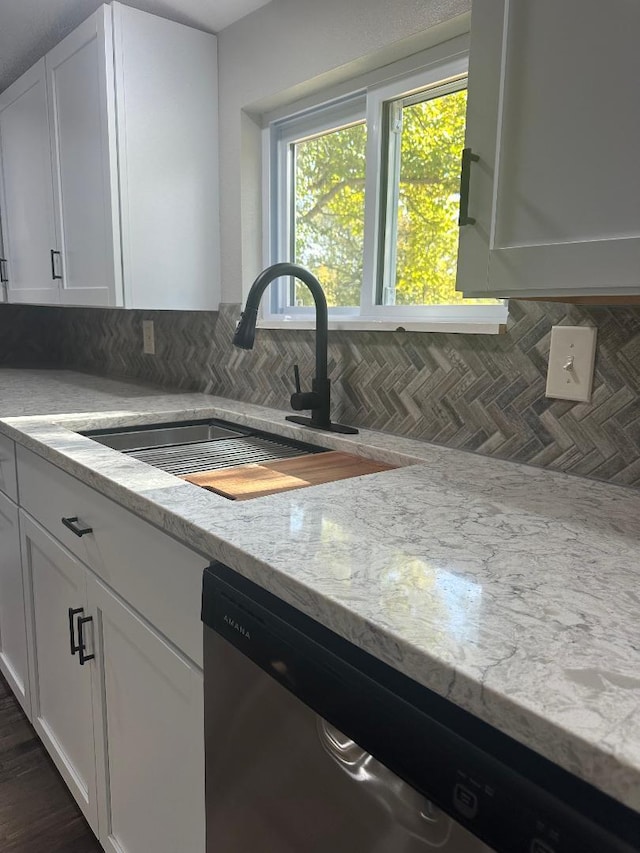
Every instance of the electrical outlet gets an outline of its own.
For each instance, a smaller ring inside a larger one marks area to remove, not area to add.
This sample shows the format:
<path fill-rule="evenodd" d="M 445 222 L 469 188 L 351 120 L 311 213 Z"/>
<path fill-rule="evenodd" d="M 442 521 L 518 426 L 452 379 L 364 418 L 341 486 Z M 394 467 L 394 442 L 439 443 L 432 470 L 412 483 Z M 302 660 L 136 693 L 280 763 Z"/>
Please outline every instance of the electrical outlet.
<path fill-rule="evenodd" d="M 153 320 L 142 320 L 143 344 L 143 353 L 148 354 L 155 355 L 155 343 L 154 324 Z"/>
<path fill-rule="evenodd" d="M 594 370 L 597 329 L 593 327 L 556 326 L 551 329 L 551 339 L 546 390 L 546 397 L 586 402 L 590 402 Z"/>

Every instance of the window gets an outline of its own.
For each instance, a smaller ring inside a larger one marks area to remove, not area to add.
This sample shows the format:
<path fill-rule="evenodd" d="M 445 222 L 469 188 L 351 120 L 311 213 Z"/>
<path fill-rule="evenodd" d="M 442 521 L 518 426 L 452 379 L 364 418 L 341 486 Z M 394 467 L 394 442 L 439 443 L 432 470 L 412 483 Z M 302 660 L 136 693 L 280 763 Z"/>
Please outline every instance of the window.
<path fill-rule="evenodd" d="M 457 56 L 333 102 L 271 123 L 267 133 L 269 219 L 268 262 L 292 261 L 310 269 L 324 286 L 332 320 L 343 326 L 394 328 L 466 327 L 474 331 L 498 331 L 487 327 L 506 322 L 506 304 L 496 300 L 464 300 L 455 288 L 457 258 L 460 169 L 466 110 L 466 56 Z M 311 318 L 312 297 L 305 286 L 294 280 L 274 283 L 264 325 L 298 325 Z"/>
<path fill-rule="evenodd" d="M 464 142 L 466 99 L 466 80 L 460 79 L 432 90 L 422 91 L 413 96 L 388 102 L 384 105 L 386 166 L 382 191 L 385 203 L 381 213 L 383 255 L 381 261 L 382 274 L 379 278 L 378 303 L 384 305 L 436 305 L 462 302 L 462 296 L 455 289 L 457 255 L 459 198 L 459 164 Z"/>

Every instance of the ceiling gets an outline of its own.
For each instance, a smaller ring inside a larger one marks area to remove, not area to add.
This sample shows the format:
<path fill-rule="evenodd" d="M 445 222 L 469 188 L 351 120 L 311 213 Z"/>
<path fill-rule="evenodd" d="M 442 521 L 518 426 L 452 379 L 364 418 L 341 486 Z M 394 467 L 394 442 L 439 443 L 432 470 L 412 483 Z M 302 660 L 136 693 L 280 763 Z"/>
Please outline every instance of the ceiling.
<path fill-rule="evenodd" d="M 101 0 L 0 0 L 0 92 L 4 89 L 101 5 Z M 217 32 L 245 15 L 266 4 L 270 0 L 125 0 L 126 4 L 196 28 L 212 32 Z"/>

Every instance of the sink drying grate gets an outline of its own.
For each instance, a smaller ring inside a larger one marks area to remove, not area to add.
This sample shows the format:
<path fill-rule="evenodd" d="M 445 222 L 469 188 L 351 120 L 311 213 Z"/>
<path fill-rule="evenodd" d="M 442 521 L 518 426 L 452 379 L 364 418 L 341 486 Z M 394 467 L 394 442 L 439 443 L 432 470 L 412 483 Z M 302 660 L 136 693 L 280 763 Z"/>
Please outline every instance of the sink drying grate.
<path fill-rule="evenodd" d="M 125 454 L 177 476 L 248 464 L 274 461 L 322 451 L 303 446 L 298 446 L 259 436 L 243 436 L 227 439 L 219 439 L 155 448 L 124 450 Z"/>

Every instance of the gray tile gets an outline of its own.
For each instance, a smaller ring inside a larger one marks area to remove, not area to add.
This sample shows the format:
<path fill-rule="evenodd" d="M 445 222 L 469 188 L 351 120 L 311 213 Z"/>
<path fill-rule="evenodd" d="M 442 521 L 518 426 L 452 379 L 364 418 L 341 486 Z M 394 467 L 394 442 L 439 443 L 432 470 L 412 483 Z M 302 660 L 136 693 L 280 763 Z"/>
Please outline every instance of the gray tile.
<path fill-rule="evenodd" d="M 507 334 L 500 336 L 374 332 L 331 332 L 329 360 L 333 392 L 333 416 L 336 420 L 558 469 L 640 487 L 640 308 L 565 305 L 512 300 Z M 220 312 L 136 311 L 0 306 L 0 364 L 59 365 L 110 375 L 131 377 L 168 387 L 205 392 L 287 409 L 293 384 L 292 365 L 297 362 L 307 382 L 314 371 L 314 337 L 313 332 L 258 330 L 255 351 L 242 353 L 230 344 L 240 306 L 222 305 Z M 590 405 L 548 400 L 544 395 L 550 326 L 559 323 L 598 325 L 598 350 L 594 399 Z M 141 353 L 141 319 L 154 319 L 157 356 L 146 356 Z"/>

